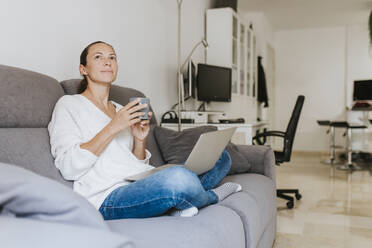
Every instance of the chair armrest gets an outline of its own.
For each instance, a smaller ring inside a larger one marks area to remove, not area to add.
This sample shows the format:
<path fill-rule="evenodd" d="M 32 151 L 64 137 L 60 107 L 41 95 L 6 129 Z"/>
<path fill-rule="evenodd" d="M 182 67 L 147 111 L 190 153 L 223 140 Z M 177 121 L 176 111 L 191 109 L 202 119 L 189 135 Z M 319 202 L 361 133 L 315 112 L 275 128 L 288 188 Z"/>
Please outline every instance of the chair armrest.
<path fill-rule="evenodd" d="M 253 137 L 253 139 L 261 137 L 275 136 L 278 137 L 285 137 L 285 132 L 279 131 L 265 131 L 267 132 L 260 133 Z"/>
<path fill-rule="evenodd" d="M 285 132 L 281 131 L 277 131 L 274 130 L 265 132 L 266 134 L 266 136 L 272 136 L 285 137 Z"/>
<path fill-rule="evenodd" d="M 275 158 L 274 153 L 271 148 L 267 146 L 249 145 L 237 145 L 238 150 L 242 153 L 251 165 L 251 172 L 254 173 L 260 174 L 266 176 L 270 178 L 275 182 L 276 181 L 275 176 Z"/>
<path fill-rule="evenodd" d="M 272 136 L 278 137 L 285 138 L 285 132 L 279 131 L 266 131 L 262 133 L 259 133 L 255 136 L 252 139 L 253 144 L 264 145 L 266 142 L 266 138 Z"/>

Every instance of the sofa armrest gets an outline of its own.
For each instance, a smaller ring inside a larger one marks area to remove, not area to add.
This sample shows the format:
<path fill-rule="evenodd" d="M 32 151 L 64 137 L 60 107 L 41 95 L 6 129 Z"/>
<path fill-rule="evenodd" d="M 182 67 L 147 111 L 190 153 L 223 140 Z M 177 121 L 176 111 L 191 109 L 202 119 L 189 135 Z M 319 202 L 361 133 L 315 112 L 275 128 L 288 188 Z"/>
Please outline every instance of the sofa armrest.
<path fill-rule="evenodd" d="M 266 176 L 270 178 L 275 182 L 276 181 L 275 176 L 275 158 L 273 150 L 269 147 L 268 146 L 250 145 L 236 145 L 239 150 L 246 158 L 251 165 L 251 171 L 249 172 L 260 174 Z"/>
<path fill-rule="evenodd" d="M 103 230 L 87 227 L 62 223 L 50 222 L 31 219 L 6 217 L 0 216 L 0 233 L 1 247 L 15 248 L 18 247 L 58 248 L 75 247 L 82 247 L 99 248 L 103 247 L 108 248 L 133 248 L 136 246 L 131 239 L 122 234 L 117 234 L 109 230 Z"/>
<path fill-rule="evenodd" d="M 95 209 L 93 205 L 80 195 L 73 191 L 69 188 L 53 180 L 43 177 L 32 172 L 14 165 L 6 164 L 0 162 L 0 209 L 0 215 L 22 217 L 20 218 L 35 219 L 45 221 L 79 225 L 104 230 L 109 230 L 109 228 L 103 219 L 102 215 Z"/>

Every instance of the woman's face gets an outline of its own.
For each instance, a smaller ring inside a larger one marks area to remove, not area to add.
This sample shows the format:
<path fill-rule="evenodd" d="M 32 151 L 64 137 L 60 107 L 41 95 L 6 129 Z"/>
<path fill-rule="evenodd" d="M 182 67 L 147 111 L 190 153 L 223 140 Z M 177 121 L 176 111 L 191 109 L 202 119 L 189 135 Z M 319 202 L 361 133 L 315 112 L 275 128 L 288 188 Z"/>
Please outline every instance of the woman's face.
<path fill-rule="evenodd" d="M 106 44 L 102 43 L 98 43 L 91 46 L 88 51 L 87 57 L 87 61 L 86 65 L 80 65 L 79 69 L 81 74 L 87 76 L 88 82 L 91 81 L 99 83 L 111 83 L 116 80 L 118 67 L 117 62 L 116 54 L 112 47 Z"/>

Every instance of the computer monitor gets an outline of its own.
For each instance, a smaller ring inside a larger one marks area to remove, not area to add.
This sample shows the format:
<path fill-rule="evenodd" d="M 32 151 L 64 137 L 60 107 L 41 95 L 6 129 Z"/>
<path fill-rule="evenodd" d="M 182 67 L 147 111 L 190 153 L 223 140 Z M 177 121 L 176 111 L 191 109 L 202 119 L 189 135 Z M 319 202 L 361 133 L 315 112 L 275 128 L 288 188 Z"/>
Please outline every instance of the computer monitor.
<path fill-rule="evenodd" d="M 217 66 L 205 64 L 198 64 L 197 83 L 197 97 L 199 101 L 203 101 L 208 102 L 212 101 L 229 102 L 231 101 L 232 81 L 232 72 L 231 68 Z"/>
<path fill-rule="evenodd" d="M 190 97 L 196 98 L 195 90 L 196 92 L 196 76 L 197 78 L 196 71 L 196 67 L 194 63 L 190 60 L 188 63 L 188 66 L 186 74 L 184 78 L 184 98 L 186 99 Z"/>
<path fill-rule="evenodd" d="M 372 100 L 372 80 L 357 80 L 354 82 L 353 100 L 355 101 L 362 100 Z"/>
<path fill-rule="evenodd" d="M 238 4 L 238 0 L 215 0 L 214 3 L 214 8 L 220 8 L 229 7 L 235 10 L 235 12 L 237 12 Z"/>

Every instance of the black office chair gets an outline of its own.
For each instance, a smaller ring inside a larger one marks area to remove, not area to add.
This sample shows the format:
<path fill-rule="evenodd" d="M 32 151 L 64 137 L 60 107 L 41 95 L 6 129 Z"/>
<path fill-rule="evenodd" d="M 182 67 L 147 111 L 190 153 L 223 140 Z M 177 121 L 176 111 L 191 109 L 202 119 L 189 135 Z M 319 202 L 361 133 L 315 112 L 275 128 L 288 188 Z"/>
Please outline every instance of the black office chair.
<path fill-rule="evenodd" d="M 284 139 L 283 147 L 283 151 L 274 151 L 276 163 L 277 166 L 284 162 L 289 162 L 291 157 L 293 143 L 299 119 L 303 105 L 305 97 L 301 94 L 297 99 L 293 112 L 287 127 L 286 132 L 278 131 L 264 131 L 263 133 L 259 133 L 253 138 L 252 142 L 253 144 L 264 145 L 268 137 L 272 136 L 276 137 L 280 137 Z M 286 206 L 290 209 L 294 207 L 294 197 L 285 194 L 295 194 L 296 199 L 300 200 L 302 197 L 298 189 L 277 189 L 277 197 L 282 198 L 288 201 Z"/>

